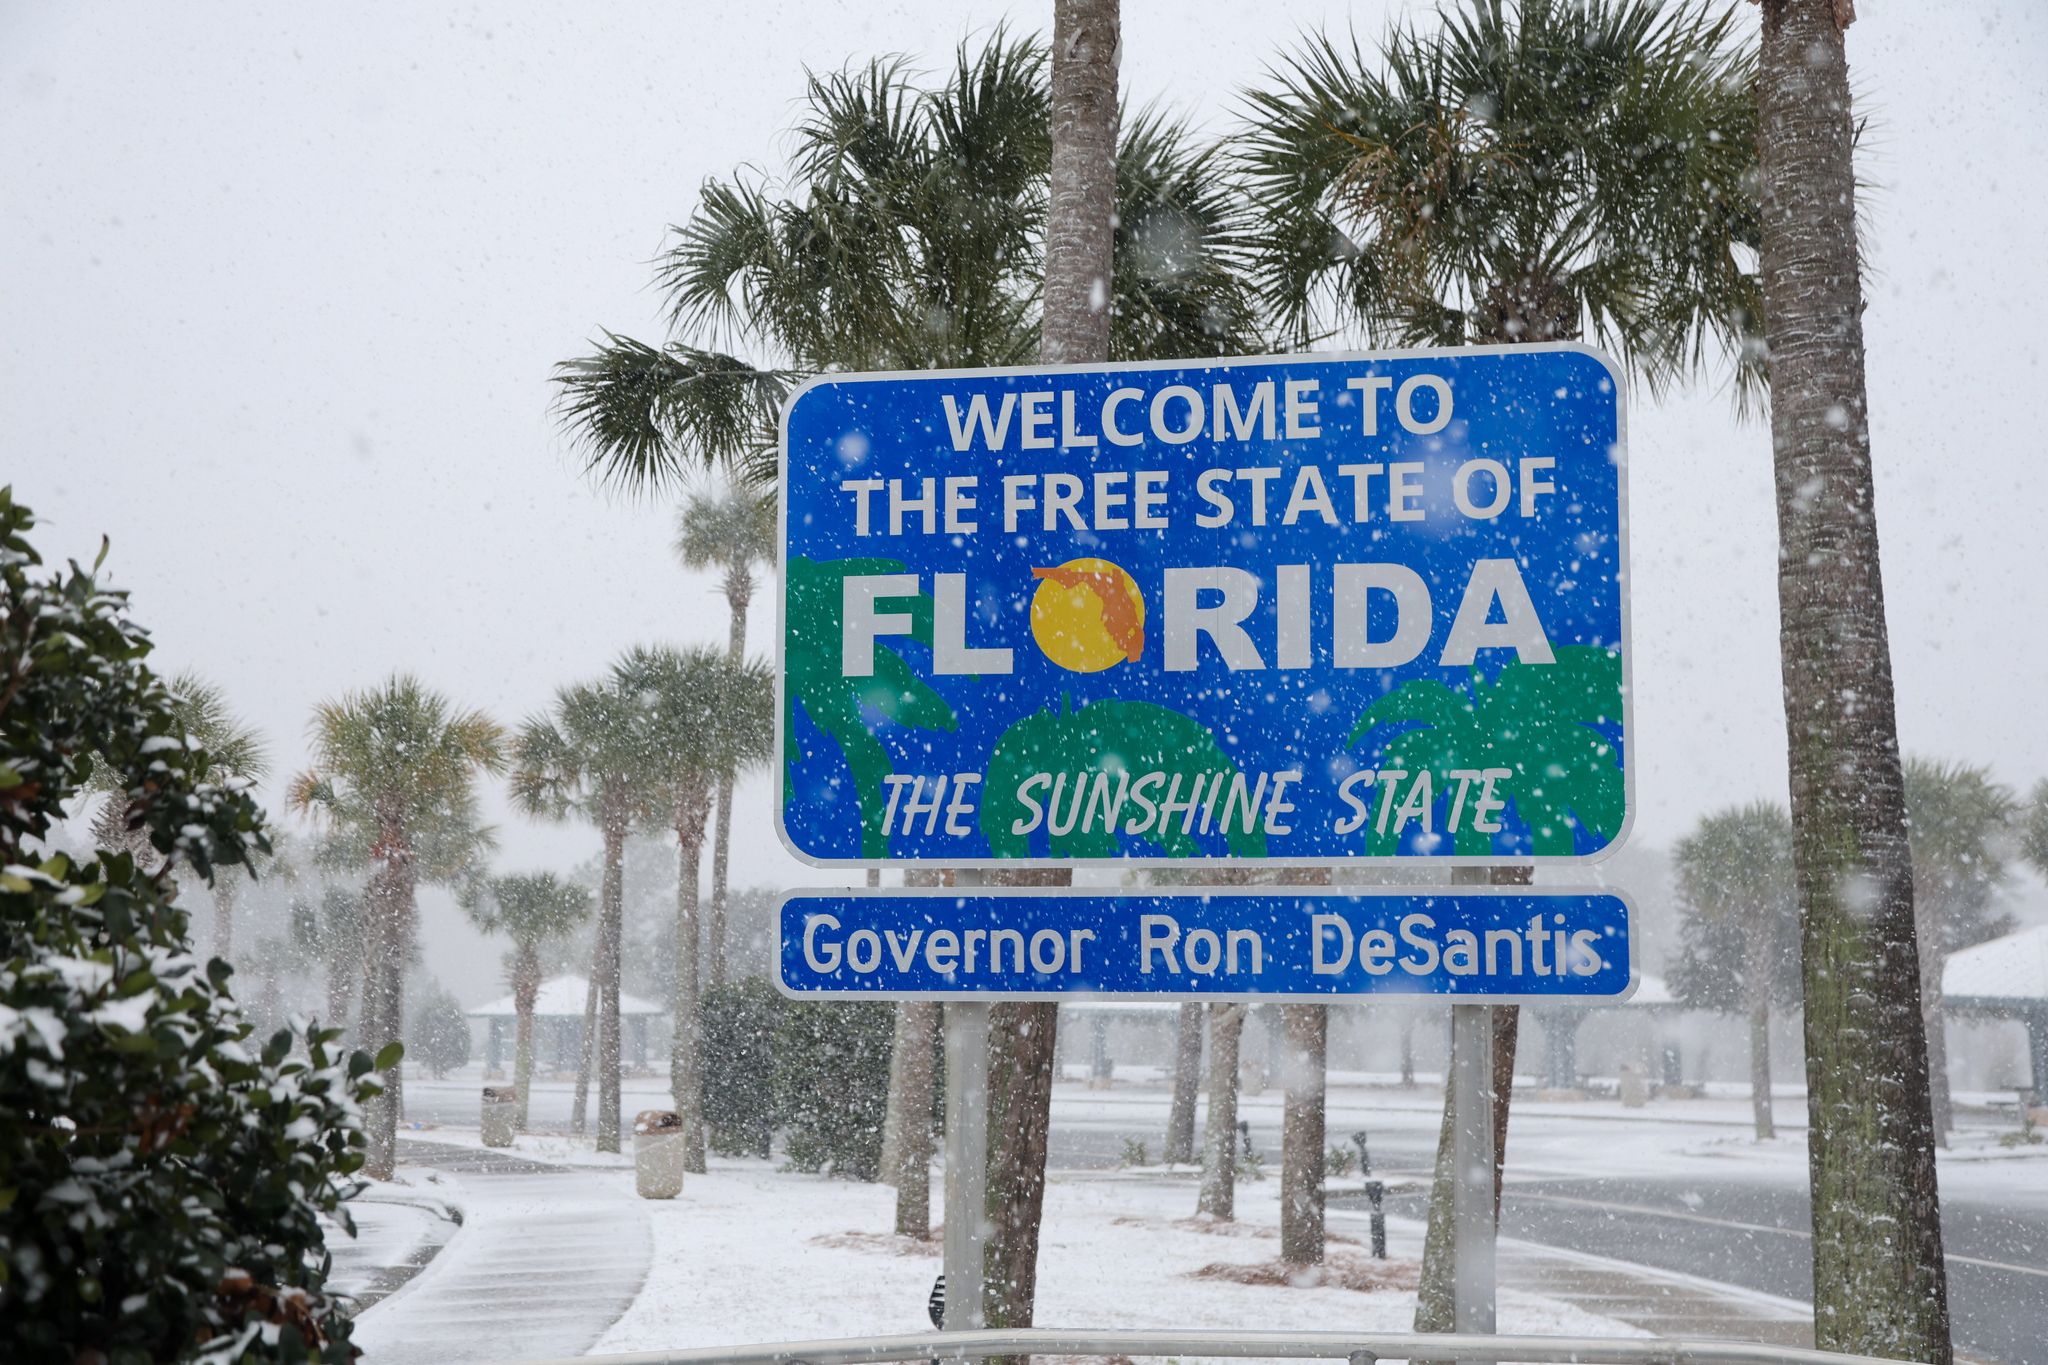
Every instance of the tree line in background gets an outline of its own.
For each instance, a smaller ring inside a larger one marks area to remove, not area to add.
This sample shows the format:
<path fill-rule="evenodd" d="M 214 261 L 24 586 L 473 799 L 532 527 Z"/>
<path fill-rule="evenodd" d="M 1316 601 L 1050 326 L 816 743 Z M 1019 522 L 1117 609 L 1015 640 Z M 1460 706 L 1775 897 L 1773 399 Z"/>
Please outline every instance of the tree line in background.
<path fill-rule="evenodd" d="M 1799 933 L 1790 815 L 1781 803 L 1757 802 L 1708 814 L 1673 850 L 1682 943 L 1670 983 L 1680 1001 L 1702 1008 L 1745 1012 L 1749 1020 L 1752 1103 L 1756 1135 L 1760 1140 L 1775 1135 L 1770 1092 L 1770 1021 L 1774 1009 L 1797 1007 L 1802 998 Z M 1954 1125 L 1946 1062 L 1946 1034 L 1941 979 L 1950 953 L 2010 933 L 2016 921 L 2001 906 L 1998 893 L 2022 861 L 2048 877 L 2048 781 L 2041 782 L 2027 800 L 1993 778 L 1987 766 L 1909 757 L 1903 771 L 1919 954 L 1920 1003 L 1926 1032 L 1934 1132 L 1941 1143 Z"/>

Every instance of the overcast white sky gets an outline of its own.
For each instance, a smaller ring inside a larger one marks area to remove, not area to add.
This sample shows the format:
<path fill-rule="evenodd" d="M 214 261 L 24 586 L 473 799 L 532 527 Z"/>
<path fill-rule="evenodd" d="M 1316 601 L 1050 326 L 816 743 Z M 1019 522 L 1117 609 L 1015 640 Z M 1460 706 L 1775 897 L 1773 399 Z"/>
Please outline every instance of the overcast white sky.
<path fill-rule="evenodd" d="M 609 499 L 586 486 L 549 413 L 548 370 L 604 325 L 652 340 L 661 334 L 648 263 L 707 177 L 777 160 L 806 68 L 901 51 L 942 66 L 953 43 L 1000 20 L 1044 28 L 1051 5 L 926 0 L 889 4 L 65 4 L 0 0 L 0 473 L 41 516 L 44 552 L 90 559 L 102 534 L 166 665 L 204 670 L 271 736 L 281 775 L 303 766 L 309 706 L 403 668 L 512 724 L 637 641 L 724 640 L 724 608 L 709 579 L 680 573 L 668 554 L 671 508 Z M 2017 786 L 2047 774 L 2043 447 L 2043 127 L 2048 125 L 2048 8 L 2031 0 L 1963 0 L 1947 6 L 1868 4 L 1849 37 L 1871 195 L 1870 388 L 1901 730 L 1907 748 L 1988 763 Z M 1785 790 L 1767 435 L 1711 391 L 1657 404 L 1637 395 L 1631 438 L 1638 842 L 1668 843 L 1711 807 Z M 1350 24 L 1371 35 L 1407 5 L 1125 0 L 1125 99 L 1161 99 L 1227 134 L 1236 93 L 1299 29 Z M 744 793 L 736 878 L 781 886 L 823 882 L 773 845 L 765 779 Z M 529 825 L 495 801 L 508 866 L 567 864 L 595 851 L 590 831 Z M 768 652 L 772 612 L 760 610 L 751 644 Z"/>

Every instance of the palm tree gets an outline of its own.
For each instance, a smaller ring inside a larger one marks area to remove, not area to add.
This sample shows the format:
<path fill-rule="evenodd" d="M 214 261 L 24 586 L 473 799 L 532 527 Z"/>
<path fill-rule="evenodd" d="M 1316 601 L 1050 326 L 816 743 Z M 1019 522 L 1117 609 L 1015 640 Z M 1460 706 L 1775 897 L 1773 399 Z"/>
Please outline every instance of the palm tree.
<path fill-rule="evenodd" d="M 404 971 L 413 947 L 418 882 L 457 877 L 489 841 L 489 832 L 475 824 L 474 783 L 479 773 L 495 773 L 503 767 L 503 734 L 497 724 L 479 711 L 460 711 L 412 675 L 397 673 L 380 685 L 317 706 L 311 727 L 313 767 L 293 780 L 288 797 L 293 809 L 318 815 L 329 828 L 335 850 L 369 872 L 364 895 L 366 980 L 357 1038 L 373 1053 L 403 1037 Z M 394 1065 L 368 1115 L 370 1155 L 366 1169 L 376 1178 L 389 1179 L 395 1166 L 396 1125 L 402 1101 L 400 1069 Z"/>
<path fill-rule="evenodd" d="M 1021 858 L 1030 852 L 1031 837 L 1013 832 L 1026 807 L 1016 794 L 1024 778 L 1033 772 L 1103 774 L 1160 770 L 1179 775 L 1240 774 L 1216 736 L 1198 720 L 1149 702 L 1103 700 L 1070 710 L 1036 712 L 1015 722 L 996 740 L 986 766 L 986 796 L 978 820 L 994 857 Z M 1074 821 L 1066 832 L 1053 832 L 1050 825 L 1063 819 L 1056 809 L 1046 835 L 1048 857 L 1110 858 L 1119 852 L 1120 836 L 1112 830 Z M 1229 852 L 1239 858 L 1265 855 L 1265 832 L 1233 822 L 1222 836 Z M 1169 857 L 1197 857 L 1203 852 L 1194 836 L 1176 828 L 1156 832 L 1160 852 Z M 1079 799 L 1079 793 L 1057 797 L 1052 804 Z"/>
<path fill-rule="evenodd" d="M 1700 369 L 1712 349 L 1732 357 L 1740 396 L 1760 387 L 1759 282 L 1741 264 L 1757 240 L 1757 212 L 1746 182 L 1754 170 L 1752 60 L 1736 40 L 1734 15 L 1705 4 L 1626 0 L 1469 0 L 1423 28 L 1395 27 L 1370 56 L 1358 44 L 1311 38 L 1248 96 L 1249 125 L 1237 148 L 1256 218 L 1252 236 L 1259 296 L 1285 335 L 1302 346 L 1354 327 L 1376 344 L 1528 343 L 1591 338 L 1617 350 L 1632 372 L 1655 389 Z M 1417 1317 L 1418 1331 L 1449 1328 L 1451 1247 L 1432 1236 Z M 1495 1012 L 1493 1074 L 1511 1082 L 1518 1014 L 1509 1006 Z M 1527 866 L 1456 870 L 1454 881 L 1527 882 Z M 1498 1173 L 1511 1086 L 1495 1084 Z M 1448 1228 L 1449 1183 L 1439 1179 L 1431 1193 Z"/>
<path fill-rule="evenodd" d="M 647 701 L 616 669 L 600 681 L 560 688 L 551 712 L 529 718 L 514 737 L 511 784 L 514 799 L 527 813 L 554 820 L 585 818 L 598 829 L 603 843 L 603 867 L 592 981 L 597 997 L 596 1059 L 599 1090 L 596 1139 L 598 1151 L 619 1152 L 621 1137 L 621 1084 L 620 961 L 623 912 L 623 861 L 625 840 L 635 826 L 660 808 Z"/>
<path fill-rule="evenodd" d="M 1943 1011 L 1942 974 L 1948 953 L 2011 931 L 2013 918 L 1995 912 L 1996 893 L 2009 876 L 2006 838 L 2023 807 L 2012 791 L 1991 778 L 1988 767 L 1910 757 L 1902 770 L 1912 860 L 1922 1013 L 1928 1046 L 1931 1112 L 1936 1140 L 1945 1145 L 1952 1118 Z"/>
<path fill-rule="evenodd" d="M 731 613 L 727 657 L 735 666 L 743 661 L 748 613 L 755 585 L 751 567 L 757 562 L 774 563 L 776 556 L 776 530 L 773 503 L 730 487 L 720 497 L 699 493 L 689 499 L 680 513 L 674 548 L 678 557 L 689 569 L 716 569 L 722 572 L 722 590 Z M 726 979 L 725 939 L 728 908 L 728 870 L 735 774 L 721 774 L 715 795 L 716 823 L 712 865 L 712 896 L 708 924 L 710 981 L 721 985 Z"/>
<path fill-rule="evenodd" d="M 893 647 L 877 646 L 874 679 L 844 677 L 839 662 L 845 580 L 852 575 L 902 571 L 902 562 L 884 559 L 812 560 L 798 555 L 786 563 L 784 667 L 783 761 L 793 774 L 804 758 L 809 734 L 814 731 L 835 743 L 852 778 L 859 856 L 877 859 L 887 855 L 885 781 L 893 770 L 892 756 L 870 728 L 869 713 L 878 712 L 891 724 L 915 729 L 951 730 L 958 721 L 951 707 Z M 911 638 L 929 647 L 932 621 L 928 594 L 909 599 L 914 623 Z"/>
<path fill-rule="evenodd" d="M 736 661 L 727 653 L 704 647 L 684 649 L 634 649 L 616 667 L 617 686 L 640 696 L 647 711 L 647 740 L 651 756 L 649 781 L 658 792 L 658 815 L 676 835 L 678 850 L 677 956 L 671 1077 L 677 1111 L 683 1117 L 691 1169 L 704 1170 L 705 1133 L 702 1118 L 699 1043 L 699 869 L 710 795 L 715 785 L 769 758 L 773 734 L 773 681 L 765 664 Z"/>
<path fill-rule="evenodd" d="M 230 710 L 224 690 L 193 672 L 185 670 L 171 679 L 172 709 L 184 729 L 187 745 L 204 751 L 209 761 L 202 779 L 217 784 L 235 782 L 254 784 L 269 776 L 269 753 L 261 733 Z M 214 907 L 213 955 L 231 959 L 235 905 L 242 877 L 254 877 L 266 859 L 252 858 L 243 870 L 216 878 L 210 889 Z M 102 805 L 94 821 L 94 833 L 101 846 L 141 854 L 150 848 L 146 833 L 129 825 L 134 816 L 129 802 L 110 798 Z"/>
<path fill-rule="evenodd" d="M 1757 81 L 1761 248 L 1778 518 L 1781 657 L 1802 937 L 1816 1344 L 1820 1349 L 1948 1364 L 1952 1355 L 1925 1031 L 1920 1000 L 1913 882 L 1872 477 L 1854 177 L 1854 119 L 1843 32 L 1854 12 L 1847 0 L 1765 0 Z"/>
<path fill-rule="evenodd" d="M 730 466 L 749 487 L 765 488 L 775 477 L 775 420 L 791 384 L 827 370 L 886 370 L 1028 363 L 1040 353 L 1040 288 L 1052 155 L 1046 49 L 997 31 L 977 50 L 960 47 L 948 80 L 938 89 L 921 89 L 908 66 L 889 60 L 810 79 L 785 178 L 712 181 L 661 264 L 660 277 L 680 339 L 659 347 L 607 332 L 593 354 L 558 367 L 561 416 L 585 451 L 591 477 L 628 489 L 679 489 L 693 469 Z M 1259 348 L 1223 166 L 1184 126 L 1148 111 L 1123 122 L 1116 144 L 1116 253 L 1109 308 L 1110 355 L 1134 359 L 1243 353 Z M 715 345 L 744 345 L 763 359 L 745 360 Z"/>
<path fill-rule="evenodd" d="M 517 1020 L 515 1052 L 516 1128 L 523 1133 L 528 1127 L 533 1055 L 533 1025 L 535 1004 L 542 979 L 540 945 L 577 927 L 590 914 L 589 893 L 581 886 L 561 881 L 551 872 L 494 876 L 480 886 L 480 892 L 465 903 L 480 931 L 510 937 L 514 946 L 510 975 Z"/>
<path fill-rule="evenodd" d="M 1685 1002 L 1718 1008 L 1740 1002 L 1750 1019 L 1752 1104 L 1755 1135 L 1760 1141 L 1775 1136 L 1770 1085 L 1770 1015 L 1773 1002 L 1795 981 L 1798 926 L 1793 881 L 1790 819 L 1782 805 L 1760 802 L 1710 813 L 1673 851 L 1680 910 L 1687 917 L 1685 950 L 1671 984 Z"/>
<path fill-rule="evenodd" d="M 1527 826 L 1534 853 L 1570 855 L 1586 843 L 1604 847 L 1620 832 L 1625 792 L 1620 753 L 1611 736 L 1619 727 L 1623 701 L 1621 658 L 1617 652 L 1594 646 L 1560 646 L 1552 664 L 1509 663 L 1501 667 L 1490 684 L 1476 668 L 1464 688 L 1454 689 L 1429 678 L 1406 683 L 1369 705 L 1350 734 L 1350 743 L 1376 746 L 1375 767 L 1433 772 L 1438 791 L 1451 785 L 1447 773 L 1478 754 L 1513 771 L 1514 812 Z M 1395 853 L 1401 831 L 1368 824 L 1358 832 L 1371 854 Z M 1480 857 L 1492 852 L 1492 835 L 1465 827 L 1454 834 L 1455 853 Z"/>
<path fill-rule="evenodd" d="M 346 1029 L 356 984 L 364 976 L 364 897 L 359 890 L 339 885 L 327 885 L 317 903 L 309 901 L 294 905 L 292 939 L 301 955 L 319 961 L 325 972 L 325 1009 L 320 1018 L 321 1026 Z"/>
<path fill-rule="evenodd" d="M 587 451 L 591 474 L 625 488 L 670 487 L 695 466 L 730 464 L 754 487 L 773 479 L 775 414 L 791 380 L 831 369 L 860 370 L 1011 365 L 1045 354 L 1087 358 L 1106 317 L 1109 357 L 1140 359 L 1235 354 L 1260 348 L 1222 166 L 1180 126 L 1148 113 L 1116 124 L 1113 5 L 1086 0 L 1056 8 L 1056 45 L 1063 63 L 1092 65 L 1094 76 L 1063 87 L 1058 122 L 1071 149 L 1115 157 L 1111 253 L 1048 260 L 1047 201 L 1056 192 L 1100 209 L 1100 182 L 1068 161 L 1055 183 L 1054 106 L 1045 48 L 998 33 L 973 54 L 964 45 L 943 88 L 920 90 L 902 64 L 886 62 L 812 79 L 786 182 L 713 182 L 663 264 L 674 326 L 692 335 L 660 349 L 609 334 L 595 355 L 560 367 L 562 414 Z M 988 1322 L 1029 1322 L 1054 1034 L 1051 1006 L 1003 1005 L 992 1016 L 992 1043 L 1006 1064 L 992 1075 L 989 1130 L 1007 1139 L 991 1153 Z M 856 711 L 817 722 L 846 752 L 858 786 L 889 771 Z M 943 703 L 912 690 L 898 695 L 917 723 L 936 720 Z M 767 359 L 755 364 L 699 343 L 709 339 L 745 345 Z M 879 842 L 880 811 L 863 804 L 863 852 Z M 836 679 L 806 695 L 836 708 L 845 687 Z M 798 565 L 790 564 L 790 622 L 795 625 Z M 804 743 L 799 726 L 786 726 L 788 745 Z M 801 659 L 792 630 L 784 657 Z M 1059 234 L 1077 221 L 1062 211 Z"/>
<path fill-rule="evenodd" d="M 2019 856 L 2041 875 L 2048 878 L 2048 779 L 2040 779 L 2033 788 L 2016 818 Z"/>
<path fill-rule="evenodd" d="M 1466 0 L 1429 30 L 1394 28 L 1373 53 L 1317 37 L 1283 59 L 1266 88 L 1248 93 L 1250 125 L 1238 149 L 1259 223 L 1253 233 L 1260 295 L 1285 331 L 1303 344 L 1355 323 L 1376 343 L 1410 345 L 1506 344 L 1590 338 L 1619 352 L 1630 370 L 1653 387 L 1689 376 L 1717 349 L 1731 355 L 1745 394 L 1761 383 L 1760 282 L 1742 263 L 1758 243 L 1757 209 L 1747 182 L 1755 170 L 1754 58 L 1738 39 L 1733 9 L 1642 0 Z"/>

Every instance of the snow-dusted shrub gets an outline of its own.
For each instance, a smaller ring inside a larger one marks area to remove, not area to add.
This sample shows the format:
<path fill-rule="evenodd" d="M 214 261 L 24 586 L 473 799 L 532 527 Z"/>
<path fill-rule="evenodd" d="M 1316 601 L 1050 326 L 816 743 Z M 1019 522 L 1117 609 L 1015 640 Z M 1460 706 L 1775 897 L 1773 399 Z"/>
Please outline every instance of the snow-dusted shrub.
<path fill-rule="evenodd" d="M 893 1009 L 888 1003 L 835 1001 L 795 1002 L 785 1008 L 775 1039 L 774 1058 L 778 1114 L 786 1127 L 786 1151 L 791 1167 L 866 1181 L 878 1179 L 894 1029 Z"/>
<path fill-rule="evenodd" d="M 208 756 L 188 745 L 164 686 L 144 664 L 149 638 L 126 618 L 125 594 L 104 590 L 79 566 L 46 578 L 26 537 L 34 518 L 0 489 L 0 1097 L 0 1358 L 11 1361 L 348 1360 L 348 1323 L 322 1289 L 328 1270 L 318 1213 L 335 1213 L 362 1159 L 358 1106 L 372 1087 L 370 1057 L 337 1058 L 334 1033 L 280 1034 L 257 1046 L 227 990 L 228 965 L 196 961 L 173 874 L 205 878 L 267 846 L 260 812 L 243 790 L 204 783 Z M 99 762 L 107 765 L 129 828 L 148 837 L 144 855 L 104 852 L 80 861 L 39 851 L 40 840 Z"/>
<path fill-rule="evenodd" d="M 703 1114 L 710 1131 L 710 1148 L 723 1155 L 767 1157 L 776 1123 L 774 1042 L 786 1002 L 770 984 L 757 977 L 744 977 L 734 981 L 706 986 L 700 1008 L 701 1089 Z"/>

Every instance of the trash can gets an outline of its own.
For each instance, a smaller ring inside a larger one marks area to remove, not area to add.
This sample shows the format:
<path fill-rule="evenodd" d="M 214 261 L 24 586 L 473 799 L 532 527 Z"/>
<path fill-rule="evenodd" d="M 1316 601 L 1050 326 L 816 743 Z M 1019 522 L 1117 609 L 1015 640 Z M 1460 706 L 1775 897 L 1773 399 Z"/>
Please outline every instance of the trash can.
<path fill-rule="evenodd" d="M 672 1111 L 648 1110 L 636 1115 L 634 1126 L 634 1153 L 637 1194 L 647 1199 L 667 1199 L 677 1197 L 683 1186 L 687 1145 L 680 1115 Z"/>
<path fill-rule="evenodd" d="M 480 1127 L 483 1144 L 491 1148 L 507 1148 L 512 1146 L 517 1123 L 518 1092 L 515 1087 L 487 1086 L 482 1089 L 482 1114 Z"/>
<path fill-rule="evenodd" d="M 1618 1085 L 1619 1097 L 1623 1106 L 1629 1108 L 1644 1108 L 1648 1100 L 1647 1079 L 1641 1070 L 1629 1064 L 1624 1064 L 1619 1068 Z"/>

